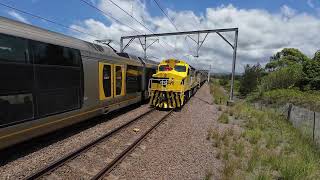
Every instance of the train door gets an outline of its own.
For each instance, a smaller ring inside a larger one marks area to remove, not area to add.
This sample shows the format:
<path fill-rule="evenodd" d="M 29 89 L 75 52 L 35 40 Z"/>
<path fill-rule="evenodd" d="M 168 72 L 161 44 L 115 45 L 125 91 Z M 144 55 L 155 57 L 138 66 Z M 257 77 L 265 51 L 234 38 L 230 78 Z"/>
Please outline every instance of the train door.
<path fill-rule="evenodd" d="M 122 65 L 114 65 L 114 84 L 113 89 L 114 93 L 114 97 L 120 96 L 124 96 L 125 94 L 125 73 L 124 66 Z"/>
<path fill-rule="evenodd" d="M 114 78 L 111 77 L 114 77 L 114 65 L 106 63 L 99 62 L 99 98 L 100 100 L 104 100 L 115 97 L 114 96 L 114 88 L 113 90 L 114 84 Z"/>

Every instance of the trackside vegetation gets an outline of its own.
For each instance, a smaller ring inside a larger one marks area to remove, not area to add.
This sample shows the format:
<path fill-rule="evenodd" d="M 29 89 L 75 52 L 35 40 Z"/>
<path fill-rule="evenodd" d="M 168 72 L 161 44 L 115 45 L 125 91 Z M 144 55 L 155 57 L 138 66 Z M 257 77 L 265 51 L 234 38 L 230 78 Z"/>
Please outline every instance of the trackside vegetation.
<path fill-rule="evenodd" d="M 223 162 L 222 173 L 222 179 L 316 179 L 320 179 L 320 153 L 315 146 L 312 141 L 302 134 L 289 123 L 282 115 L 278 114 L 271 110 L 265 109 L 262 111 L 254 108 L 251 104 L 251 99 L 269 101 L 272 103 L 286 103 L 292 96 L 301 97 L 300 99 L 290 100 L 294 103 L 298 103 L 309 104 L 310 102 L 319 103 L 318 95 L 315 90 L 310 92 L 307 101 L 305 95 L 306 91 L 290 89 L 273 89 L 260 95 L 258 91 L 247 94 L 245 100 L 240 100 L 232 107 L 224 107 L 221 115 L 216 126 L 208 132 L 207 139 L 211 141 L 216 158 Z M 215 86 L 221 87 L 219 83 L 212 83 L 211 90 Z"/>
<path fill-rule="evenodd" d="M 223 105 L 221 104 L 226 104 L 228 99 L 228 96 L 227 98 L 226 93 L 224 89 L 219 84 L 220 81 L 215 79 L 211 79 L 210 90 L 214 97 L 214 103 L 216 104 Z"/>
<path fill-rule="evenodd" d="M 270 103 L 278 104 L 285 103 L 291 103 L 298 106 L 303 106 L 316 111 L 320 111 L 320 92 L 319 94 L 320 86 L 320 51 L 317 51 L 311 59 L 297 49 L 291 48 L 285 48 L 271 57 L 265 67 L 261 67 L 259 64 L 253 65 L 246 65 L 244 69 L 244 73 L 240 80 L 240 85 L 239 92 L 242 97 L 247 97 L 251 102 L 261 100 Z"/>
<path fill-rule="evenodd" d="M 241 99 L 232 107 L 222 107 L 220 103 L 219 108 L 223 111 L 214 129 L 210 130 L 208 134 L 207 139 L 211 141 L 217 158 L 223 162 L 222 175 L 222 179 L 320 179 L 320 153 L 315 144 L 306 136 L 296 129 L 281 115 L 276 113 L 270 109 L 259 110 L 254 108 L 251 103 L 260 102 L 264 104 L 281 105 L 289 103 L 316 111 L 320 111 L 320 51 L 316 51 L 313 58 L 309 58 L 297 49 L 291 48 L 286 48 L 271 57 L 264 68 L 260 64 L 252 65 L 246 65 L 244 68 L 244 73 L 239 79 L 235 86 L 237 91 L 236 95 Z M 211 90 L 213 97 L 223 99 L 223 95 L 227 100 L 227 94 L 222 89 L 228 90 L 230 84 L 223 78 L 217 79 L 211 85 Z M 218 104 L 217 99 L 214 103 Z"/>

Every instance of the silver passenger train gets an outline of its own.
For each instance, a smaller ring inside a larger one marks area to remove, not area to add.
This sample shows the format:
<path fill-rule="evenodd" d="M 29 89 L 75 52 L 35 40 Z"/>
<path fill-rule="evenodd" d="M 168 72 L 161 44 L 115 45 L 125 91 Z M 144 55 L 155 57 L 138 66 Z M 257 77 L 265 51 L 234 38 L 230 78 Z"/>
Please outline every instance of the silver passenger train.
<path fill-rule="evenodd" d="M 29 139 L 76 123 L 141 101 L 148 98 L 148 82 L 157 67 L 157 63 L 126 54 L 118 54 L 110 48 L 91 43 L 46 30 L 5 18 L 0 18 L 0 149 L 4 148 Z"/>

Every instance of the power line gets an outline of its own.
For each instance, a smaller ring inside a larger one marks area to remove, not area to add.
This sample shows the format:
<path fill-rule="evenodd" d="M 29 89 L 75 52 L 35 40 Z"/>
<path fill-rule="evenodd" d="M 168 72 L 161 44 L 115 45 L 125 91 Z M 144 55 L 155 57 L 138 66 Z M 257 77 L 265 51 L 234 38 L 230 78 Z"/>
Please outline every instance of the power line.
<path fill-rule="evenodd" d="M 111 0 L 109 0 L 109 1 L 125 13 L 132 18 L 142 26 L 146 29 L 152 33 L 155 33 L 147 27 L 141 22 L 138 20 L 133 16 L 117 4 L 113 1 Z"/>
<path fill-rule="evenodd" d="M 155 34 L 152 30 L 147 27 L 143 22 L 141 22 L 134 17 L 134 16 L 129 13 L 124 9 L 121 7 L 116 3 L 112 0 L 109 0 L 109 1 L 125 13 L 132 18 L 142 26 L 146 29 L 153 34 Z M 172 46 L 164 41 L 163 42 L 169 46 L 171 46 L 173 48 Z M 164 49 L 165 47 L 160 44 L 160 41 L 159 43 Z"/>
<path fill-rule="evenodd" d="M 109 17 L 119 23 L 129 28 L 134 31 L 139 33 L 140 34 L 142 33 L 140 32 L 128 25 L 113 17 L 112 14 L 104 11 L 90 3 L 85 0 L 79 0 L 91 7 L 95 9 L 105 15 Z"/>
<path fill-rule="evenodd" d="M 161 7 L 159 2 L 157 0 L 153 0 L 156 4 L 158 7 L 167 18 L 169 21 L 174 27 L 178 32 L 179 30 L 179 29 L 172 20 L 166 12 L 165 14 L 165 12 L 162 7 Z M 190 37 L 192 39 L 190 35 L 185 36 L 188 37 Z M 189 48 L 189 45 L 188 41 L 186 41 L 188 45 Z"/>
<path fill-rule="evenodd" d="M 39 19 L 55 24 L 64 28 L 72 30 L 80 33 L 85 34 L 92 37 L 99 39 L 98 37 L 93 35 L 79 30 L 75 28 L 70 27 L 68 26 L 55 21 L 42 17 L 38 15 L 33 14 L 29 12 L 22 10 L 6 4 L 0 2 L 0 6 L 1 5 L 10 9 L 17 11 L 21 13 L 26 14 L 35 18 Z"/>
<path fill-rule="evenodd" d="M 159 8 L 162 12 L 168 19 L 175 28 L 178 32 L 179 30 L 176 25 L 175 25 L 171 19 L 165 12 L 162 8 L 157 0 L 154 0 L 154 1 Z"/>

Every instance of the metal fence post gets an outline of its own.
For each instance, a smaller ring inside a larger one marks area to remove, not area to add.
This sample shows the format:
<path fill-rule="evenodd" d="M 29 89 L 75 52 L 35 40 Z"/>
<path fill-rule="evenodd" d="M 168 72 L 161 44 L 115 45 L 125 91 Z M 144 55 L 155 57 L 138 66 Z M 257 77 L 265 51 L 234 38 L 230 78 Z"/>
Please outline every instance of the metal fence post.
<path fill-rule="evenodd" d="M 313 116 L 314 114 L 313 118 L 314 122 L 313 120 L 313 142 L 315 139 L 315 122 L 316 116 L 316 112 L 313 112 Z"/>
<path fill-rule="evenodd" d="M 287 120 L 291 121 L 290 120 L 292 108 L 292 104 L 289 104 L 287 116 Z"/>

